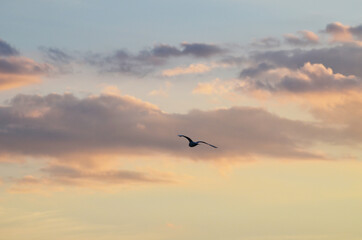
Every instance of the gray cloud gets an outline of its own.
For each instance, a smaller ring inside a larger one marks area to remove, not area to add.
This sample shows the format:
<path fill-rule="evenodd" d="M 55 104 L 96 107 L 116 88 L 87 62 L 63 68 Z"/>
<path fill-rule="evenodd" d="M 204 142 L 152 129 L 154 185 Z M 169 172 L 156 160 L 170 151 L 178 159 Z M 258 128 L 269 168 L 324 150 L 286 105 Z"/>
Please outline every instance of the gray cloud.
<path fill-rule="evenodd" d="M 163 44 L 157 45 L 150 49 L 143 50 L 136 54 L 132 54 L 125 50 L 118 50 L 109 55 L 95 54 L 89 54 L 84 57 L 84 61 L 87 63 L 100 68 L 102 72 L 115 72 L 140 75 L 141 76 L 153 71 L 155 67 L 165 64 L 169 58 L 176 57 L 188 56 L 200 58 L 207 58 L 218 55 L 222 55 L 226 50 L 217 45 L 201 43 L 182 43 L 180 48 L 173 46 Z"/>
<path fill-rule="evenodd" d="M 361 66 L 362 58 L 362 48 L 357 46 L 351 46 L 345 45 L 330 48 L 326 48 L 306 50 L 295 49 L 291 50 L 285 50 L 256 52 L 251 55 L 250 60 L 257 63 L 264 62 L 275 65 L 277 67 L 286 67 L 292 69 L 296 69 L 302 67 L 305 63 L 309 62 L 313 64 L 320 63 L 329 68 L 332 68 L 334 72 L 343 74 L 344 75 L 355 75 L 362 78 L 362 70 Z"/>
<path fill-rule="evenodd" d="M 3 40 L 1 38 L 0 40 L 0 56 L 14 56 L 19 54 L 19 52 L 9 44 Z"/>
<path fill-rule="evenodd" d="M 270 48 L 279 47 L 280 45 L 280 40 L 277 39 L 272 37 L 267 37 L 262 39 L 254 40 L 251 44 L 252 46 L 258 48 Z"/>
<path fill-rule="evenodd" d="M 181 46 L 183 47 L 182 54 L 195 56 L 196 57 L 209 57 L 215 55 L 220 54 L 225 52 L 225 50 L 218 46 L 210 44 L 198 43 L 182 43 Z"/>
<path fill-rule="evenodd" d="M 258 64 L 254 67 L 250 67 L 246 68 L 241 71 L 240 76 L 241 78 L 246 77 L 255 77 L 261 73 L 267 71 L 267 70 L 275 68 L 275 66 L 267 63 L 265 63 L 263 62 Z"/>
<path fill-rule="evenodd" d="M 41 52 L 42 52 L 46 59 L 47 60 L 53 63 L 68 64 L 69 64 L 73 61 L 75 57 L 74 57 L 62 50 L 57 48 L 45 47 L 40 47 Z"/>
<path fill-rule="evenodd" d="M 40 156 L 52 156 L 58 158 L 67 158 L 79 154 L 100 154 L 104 153 L 120 155 L 126 155 L 164 153 L 196 159 L 216 159 L 236 156 L 243 157 L 262 155 L 281 158 L 306 158 L 323 157 L 307 150 L 315 141 L 327 141 L 338 133 L 333 130 L 316 126 L 311 123 L 305 123 L 281 118 L 261 109 L 249 108 L 235 108 L 211 111 L 193 111 L 187 114 L 167 114 L 148 104 L 128 97 L 117 97 L 105 95 L 83 99 L 79 99 L 70 94 L 62 95 L 51 94 L 44 97 L 37 96 L 21 95 L 14 98 L 8 106 L 0 107 L 0 153 Z M 189 149 L 185 140 L 176 136 L 181 133 L 205 140 L 221 148 L 212 151 L 206 146 L 201 146 L 196 149 Z"/>
<path fill-rule="evenodd" d="M 0 73 L 7 74 L 31 75 L 36 75 L 43 74 L 47 73 L 50 69 L 50 66 L 45 64 L 40 64 L 26 58 L 0 58 Z"/>
<path fill-rule="evenodd" d="M 165 62 L 165 59 L 153 55 L 146 51 L 141 52 L 137 55 L 133 55 L 129 53 L 125 50 L 118 50 L 110 55 L 94 54 L 87 54 L 84 58 L 85 62 L 100 69 L 101 72 L 120 73 L 136 75 L 142 76 L 152 71 L 154 67 L 161 64 Z"/>
<path fill-rule="evenodd" d="M 359 25 L 355 27 L 351 27 L 350 29 L 351 33 L 361 39 L 362 37 L 362 24 L 360 25 Z"/>
<path fill-rule="evenodd" d="M 154 56 L 167 58 L 168 57 L 178 56 L 182 55 L 182 50 L 178 49 L 177 47 L 161 44 L 159 45 L 157 45 L 150 51 Z"/>
<path fill-rule="evenodd" d="M 175 57 L 189 55 L 196 57 L 204 58 L 213 56 L 214 55 L 221 54 L 226 52 L 226 50 L 217 45 L 202 43 L 182 43 L 181 45 L 181 49 L 178 48 L 173 46 L 166 45 L 160 44 L 162 45 L 157 45 L 149 51 L 150 55 L 166 58 L 169 57 Z"/>

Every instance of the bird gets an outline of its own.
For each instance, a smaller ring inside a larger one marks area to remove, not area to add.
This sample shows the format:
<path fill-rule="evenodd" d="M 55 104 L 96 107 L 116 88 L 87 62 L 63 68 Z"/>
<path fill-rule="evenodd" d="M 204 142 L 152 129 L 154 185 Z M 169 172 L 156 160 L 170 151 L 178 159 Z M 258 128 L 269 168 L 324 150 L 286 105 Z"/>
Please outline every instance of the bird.
<path fill-rule="evenodd" d="M 200 144 L 201 143 L 207 144 L 208 145 L 214 148 L 218 148 L 217 147 L 208 143 L 203 141 L 199 141 L 195 142 L 190 138 L 184 135 L 178 135 L 179 137 L 183 137 L 187 139 L 189 142 L 189 147 L 194 147 Z"/>

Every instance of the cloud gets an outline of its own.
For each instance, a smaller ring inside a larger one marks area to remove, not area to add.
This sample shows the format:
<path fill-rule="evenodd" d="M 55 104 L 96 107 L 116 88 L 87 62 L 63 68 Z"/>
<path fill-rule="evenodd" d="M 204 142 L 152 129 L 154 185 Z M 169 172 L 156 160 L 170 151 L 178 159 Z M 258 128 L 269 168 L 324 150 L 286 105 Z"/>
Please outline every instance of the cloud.
<path fill-rule="evenodd" d="M 164 183 L 175 183 L 171 175 L 163 173 L 147 172 L 123 170 L 116 170 L 112 169 L 108 170 L 90 169 L 82 169 L 64 165 L 57 165 L 52 164 L 42 169 L 41 168 L 42 175 L 40 176 L 27 175 L 21 178 L 12 180 L 14 183 L 11 188 L 13 191 L 22 192 L 46 187 L 67 186 L 75 186 L 95 188 L 99 186 L 110 185 L 118 185 Z"/>
<path fill-rule="evenodd" d="M 297 35 L 291 34 L 285 34 L 284 37 L 286 43 L 297 46 L 301 46 L 314 45 L 319 43 L 319 36 L 314 33 L 310 31 L 305 30 L 297 32 Z"/>
<path fill-rule="evenodd" d="M 215 64 L 209 65 L 200 63 L 198 64 L 190 64 L 189 66 L 185 67 L 178 67 L 170 69 L 163 70 L 162 73 L 163 76 L 170 77 L 181 75 L 190 74 L 198 74 L 208 72 L 212 70 L 212 69 L 217 67 L 220 65 Z"/>
<path fill-rule="evenodd" d="M 47 71 L 50 67 L 48 65 L 44 64 L 40 64 L 30 59 L 22 57 L 8 57 L 6 58 L 0 58 L 0 73 L 2 74 L 25 75 L 40 75 Z"/>
<path fill-rule="evenodd" d="M 287 68 L 283 68 L 267 69 L 252 78 L 248 77 L 242 80 L 247 82 L 244 88 L 258 89 L 273 92 L 287 92 L 296 94 L 307 93 L 317 93 L 317 94 L 325 92 L 339 92 L 339 93 L 350 90 L 361 89 L 362 85 L 362 80 L 357 78 L 353 75 L 347 76 L 333 72 L 332 68 L 327 68 L 321 64 L 312 64 L 307 61 L 304 66 L 296 70 L 291 70 Z"/>
<path fill-rule="evenodd" d="M 191 55 L 197 57 L 211 57 L 211 56 L 223 53 L 227 52 L 226 51 L 226 50 L 216 45 L 211 44 L 199 43 L 182 43 L 181 45 L 183 49 L 182 52 L 182 54 L 187 55 Z"/>
<path fill-rule="evenodd" d="M 19 52 L 17 50 L 1 39 L 0 40 L 0 91 L 40 82 L 42 76 L 46 74 L 51 70 L 51 66 L 47 64 L 42 64 L 38 63 L 31 59 L 21 56 L 19 56 Z"/>
<path fill-rule="evenodd" d="M 89 64 L 100 68 L 102 72 L 133 74 L 143 76 L 155 70 L 155 68 L 166 64 L 169 58 L 182 57 L 211 58 L 210 57 L 226 53 L 226 49 L 213 44 L 199 43 L 183 43 L 178 47 L 162 44 L 156 45 L 152 48 L 143 50 L 134 55 L 125 50 L 118 50 L 108 55 L 96 54 L 89 54 L 85 56 L 83 61 Z"/>
<path fill-rule="evenodd" d="M 177 48 L 178 47 L 163 44 L 157 45 L 152 49 L 149 52 L 153 55 L 159 57 L 167 58 L 170 57 L 175 57 L 189 55 L 196 57 L 202 57 L 200 58 L 210 57 L 214 55 L 221 54 L 226 52 L 227 51 L 219 46 L 213 44 L 199 43 L 181 43 L 181 49 Z"/>
<path fill-rule="evenodd" d="M 45 96 L 19 95 L 10 101 L 10 106 L 0 107 L 0 154 L 8 154 L 57 158 L 63 161 L 89 162 L 89 156 L 104 154 L 119 156 L 166 154 L 194 159 L 213 160 L 236 157 L 240 158 L 261 155 L 279 158 L 323 158 L 323 156 L 309 151 L 308 147 L 312 146 L 314 141 L 328 141 L 328 136 L 333 135 L 334 131 L 329 129 L 316 126 L 311 123 L 306 123 L 281 118 L 264 110 L 255 108 L 234 108 L 210 111 L 195 111 L 185 114 L 169 114 L 163 112 L 153 105 L 132 97 L 126 96 L 102 95 L 81 99 L 69 94 L 61 95 L 52 94 Z M 215 151 L 211 151 L 205 146 L 201 146 L 196 149 L 189 149 L 184 139 L 177 138 L 177 134 L 184 134 L 199 138 L 221 147 Z"/>
<path fill-rule="evenodd" d="M 270 65 L 274 65 L 276 67 L 286 67 L 292 69 L 296 69 L 302 67 L 305 63 L 309 62 L 313 64 L 322 64 L 328 68 L 332 68 L 334 72 L 343 74 L 344 75 L 354 75 L 358 77 L 362 77 L 362 69 L 359 64 L 362 60 L 362 47 L 345 45 L 343 46 L 339 46 L 327 48 L 323 48 L 307 50 L 294 49 L 290 50 L 266 51 L 260 51 L 252 53 L 249 59 L 249 61 L 256 63 L 266 63 Z"/>
<path fill-rule="evenodd" d="M 333 43 L 337 42 L 338 43 L 350 43 L 354 44 L 358 46 L 362 46 L 362 25 L 356 26 L 357 27 L 353 27 L 346 25 L 345 25 L 339 22 L 335 22 L 327 25 L 324 31 L 321 31 L 331 35 L 331 42 Z"/>
<path fill-rule="evenodd" d="M 54 63 L 69 64 L 70 64 L 73 59 L 74 61 L 74 57 L 64 51 L 57 48 L 43 47 L 40 48 L 41 51 L 45 56 L 48 60 Z"/>
<path fill-rule="evenodd" d="M 258 75 L 263 72 L 267 71 L 267 70 L 275 68 L 275 66 L 273 65 L 268 64 L 268 63 L 263 62 L 256 65 L 257 66 L 248 67 L 242 70 L 240 74 L 240 77 L 254 77 Z"/>
<path fill-rule="evenodd" d="M 279 47 L 280 45 L 280 41 L 276 38 L 271 37 L 267 37 L 265 38 L 254 40 L 251 44 L 252 46 L 258 48 L 272 48 Z"/>
<path fill-rule="evenodd" d="M 37 63 L 31 59 L 22 57 L 9 56 L 11 57 L 0 57 L 0 90 L 4 90 L 22 86 L 40 82 L 41 80 L 41 76 L 43 76 L 49 72 L 51 68 L 51 65 Z"/>
<path fill-rule="evenodd" d="M 0 57 L 3 56 L 14 56 L 19 54 L 19 52 L 9 44 L 0 38 Z"/>

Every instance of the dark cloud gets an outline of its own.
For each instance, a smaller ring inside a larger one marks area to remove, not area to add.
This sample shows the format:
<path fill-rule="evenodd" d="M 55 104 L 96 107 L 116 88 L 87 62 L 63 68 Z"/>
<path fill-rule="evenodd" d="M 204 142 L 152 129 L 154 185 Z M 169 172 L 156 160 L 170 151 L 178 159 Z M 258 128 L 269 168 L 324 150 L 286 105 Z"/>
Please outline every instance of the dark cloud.
<path fill-rule="evenodd" d="M 162 44 L 154 46 L 152 49 L 143 51 L 138 55 L 138 59 L 142 55 L 150 57 L 150 56 L 155 57 L 165 58 L 174 57 L 185 56 L 190 55 L 194 57 L 207 58 L 216 55 L 225 53 L 226 49 L 222 48 L 219 46 L 213 44 L 199 43 L 182 43 L 180 48 L 173 46 Z"/>
<path fill-rule="evenodd" d="M 182 53 L 187 55 L 191 55 L 197 57 L 209 57 L 215 55 L 220 54 L 225 52 L 225 50 L 215 45 L 200 43 L 182 43 L 181 45 L 183 48 Z"/>
<path fill-rule="evenodd" d="M 14 56 L 19 54 L 19 52 L 9 44 L 0 38 L 0 56 Z"/>
<path fill-rule="evenodd" d="M 261 155 L 282 158 L 308 158 L 323 157 L 307 150 L 315 140 L 326 141 L 336 132 L 329 129 L 298 121 L 294 121 L 278 117 L 261 109 L 249 108 L 235 108 L 211 111 L 193 111 L 187 114 L 168 114 L 163 112 L 151 105 L 129 97 L 102 96 L 79 99 L 70 94 L 62 95 L 51 94 L 45 97 L 37 96 L 19 95 L 11 101 L 9 106 L 0 108 L 0 153 L 40 156 L 51 156 L 65 159 L 78 154 L 92 155 L 105 153 L 119 155 L 131 155 L 159 153 L 208 160 L 237 156 L 242 157 Z M 220 147 L 216 150 L 211 150 L 205 146 L 201 146 L 196 149 L 189 149 L 185 140 L 176 136 L 180 133 L 204 140 Z"/>

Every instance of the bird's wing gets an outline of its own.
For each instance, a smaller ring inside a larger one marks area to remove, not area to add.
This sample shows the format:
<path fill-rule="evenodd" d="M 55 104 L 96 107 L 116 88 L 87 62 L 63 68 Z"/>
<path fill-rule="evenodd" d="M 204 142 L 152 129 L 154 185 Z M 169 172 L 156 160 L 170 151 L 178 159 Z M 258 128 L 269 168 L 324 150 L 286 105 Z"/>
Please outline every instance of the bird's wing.
<path fill-rule="evenodd" d="M 214 148 L 218 148 L 217 147 L 206 142 L 202 141 L 198 141 L 197 143 L 203 143 L 208 145 Z"/>
<path fill-rule="evenodd" d="M 179 137 L 183 137 L 187 139 L 189 142 L 193 142 L 190 138 L 184 135 L 178 135 Z"/>

